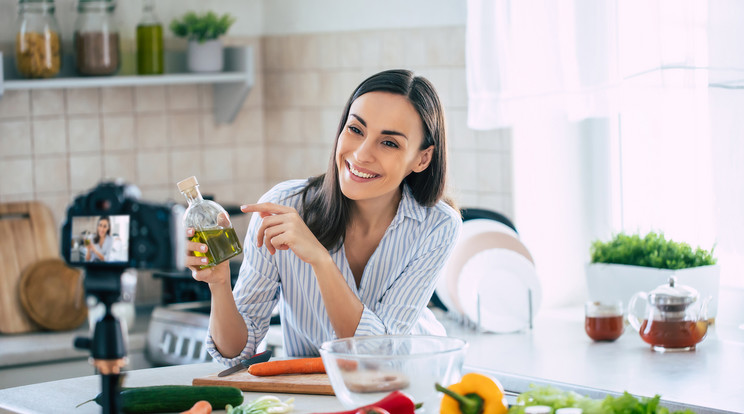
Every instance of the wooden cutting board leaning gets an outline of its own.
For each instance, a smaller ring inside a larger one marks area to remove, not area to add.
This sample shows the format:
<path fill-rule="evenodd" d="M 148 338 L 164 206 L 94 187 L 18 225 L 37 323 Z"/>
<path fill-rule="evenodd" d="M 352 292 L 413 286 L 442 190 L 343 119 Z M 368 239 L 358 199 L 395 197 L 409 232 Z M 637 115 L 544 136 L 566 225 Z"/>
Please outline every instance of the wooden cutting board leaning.
<path fill-rule="evenodd" d="M 218 377 L 216 373 L 204 377 L 194 378 L 191 385 L 211 385 L 234 386 L 244 391 L 257 392 L 329 395 L 335 395 L 329 380 L 327 374 L 290 374 L 270 376 L 253 376 L 245 370 L 225 377 Z"/>
<path fill-rule="evenodd" d="M 0 203 L 0 233 L 4 239 L 0 246 L 0 313 L 0 333 L 12 334 L 28 332 L 38 330 L 39 326 L 30 318 L 24 310 L 20 299 L 19 288 L 22 273 L 29 266 L 41 260 L 51 258 L 59 258 L 59 240 L 55 222 L 51 212 L 48 207 L 37 201 L 22 202 Z"/>

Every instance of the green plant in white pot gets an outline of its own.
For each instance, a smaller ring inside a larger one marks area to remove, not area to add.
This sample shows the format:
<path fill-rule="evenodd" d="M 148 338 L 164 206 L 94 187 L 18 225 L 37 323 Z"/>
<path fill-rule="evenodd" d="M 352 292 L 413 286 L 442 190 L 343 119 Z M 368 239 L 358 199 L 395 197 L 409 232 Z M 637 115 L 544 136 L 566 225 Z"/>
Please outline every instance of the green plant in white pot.
<path fill-rule="evenodd" d="M 632 295 L 640 291 L 649 291 L 663 284 L 668 284 L 669 276 L 674 275 L 679 283 L 696 289 L 702 299 L 709 296 L 712 298 L 708 306 L 708 314 L 711 319 L 716 315 L 720 283 L 720 269 L 712 253 L 699 247 L 695 249 L 685 243 L 679 243 L 665 238 L 663 233 L 651 232 L 642 237 L 638 234 L 632 235 L 622 233 L 615 235 L 609 242 L 595 241 L 590 248 L 591 262 L 587 265 L 586 272 L 589 299 L 602 301 L 621 300 L 626 307 Z"/>
<path fill-rule="evenodd" d="M 200 15 L 190 10 L 179 19 L 174 19 L 170 25 L 170 29 L 176 36 L 188 39 L 187 65 L 191 72 L 220 72 L 223 68 L 223 48 L 220 37 L 226 33 L 235 20 L 231 15 L 227 14 L 220 16 L 210 11 Z"/>

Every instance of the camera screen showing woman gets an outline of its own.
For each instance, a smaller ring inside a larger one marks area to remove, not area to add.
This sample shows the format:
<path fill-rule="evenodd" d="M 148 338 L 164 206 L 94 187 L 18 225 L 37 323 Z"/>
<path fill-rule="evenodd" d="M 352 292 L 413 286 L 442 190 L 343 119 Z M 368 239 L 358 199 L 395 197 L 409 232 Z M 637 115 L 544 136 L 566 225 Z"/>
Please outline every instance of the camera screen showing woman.
<path fill-rule="evenodd" d="M 107 261 L 113 245 L 113 239 L 111 236 L 111 224 L 110 219 L 106 216 L 101 216 L 98 221 L 96 230 L 92 241 L 86 246 L 87 248 L 85 260 L 87 262 L 102 262 Z"/>

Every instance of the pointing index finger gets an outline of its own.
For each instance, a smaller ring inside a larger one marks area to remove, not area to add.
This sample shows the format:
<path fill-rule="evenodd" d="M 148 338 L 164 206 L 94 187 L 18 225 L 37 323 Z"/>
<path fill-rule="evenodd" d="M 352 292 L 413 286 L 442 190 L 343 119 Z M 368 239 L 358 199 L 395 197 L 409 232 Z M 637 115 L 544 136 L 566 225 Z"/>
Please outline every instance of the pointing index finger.
<path fill-rule="evenodd" d="M 241 211 L 245 213 L 254 212 L 274 214 L 280 214 L 285 213 L 291 210 L 292 208 L 273 203 L 259 203 L 257 204 L 253 204 L 245 205 L 241 206 Z"/>

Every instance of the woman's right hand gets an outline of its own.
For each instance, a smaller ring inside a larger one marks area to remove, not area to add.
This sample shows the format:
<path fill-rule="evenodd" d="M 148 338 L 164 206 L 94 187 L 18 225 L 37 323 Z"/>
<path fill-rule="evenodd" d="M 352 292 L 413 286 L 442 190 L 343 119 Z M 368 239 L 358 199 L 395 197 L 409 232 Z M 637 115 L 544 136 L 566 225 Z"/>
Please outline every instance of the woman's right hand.
<path fill-rule="evenodd" d="M 215 266 L 200 269 L 200 266 L 206 265 L 209 260 L 205 257 L 195 256 L 195 252 L 205 253 L 208 249 L 208 245 L 202 243 L 190 241 L 196 231 L 192 228 L 187 228 L 186 235 L 188 240 L 186 244 L 187 252 L 186 265 L 192 272 L 192 276 L 195 280 L 204 282 L 211 285 L 216 284 L 230 284 L 230 278 L 229 261 L 225 261 Z"/>

